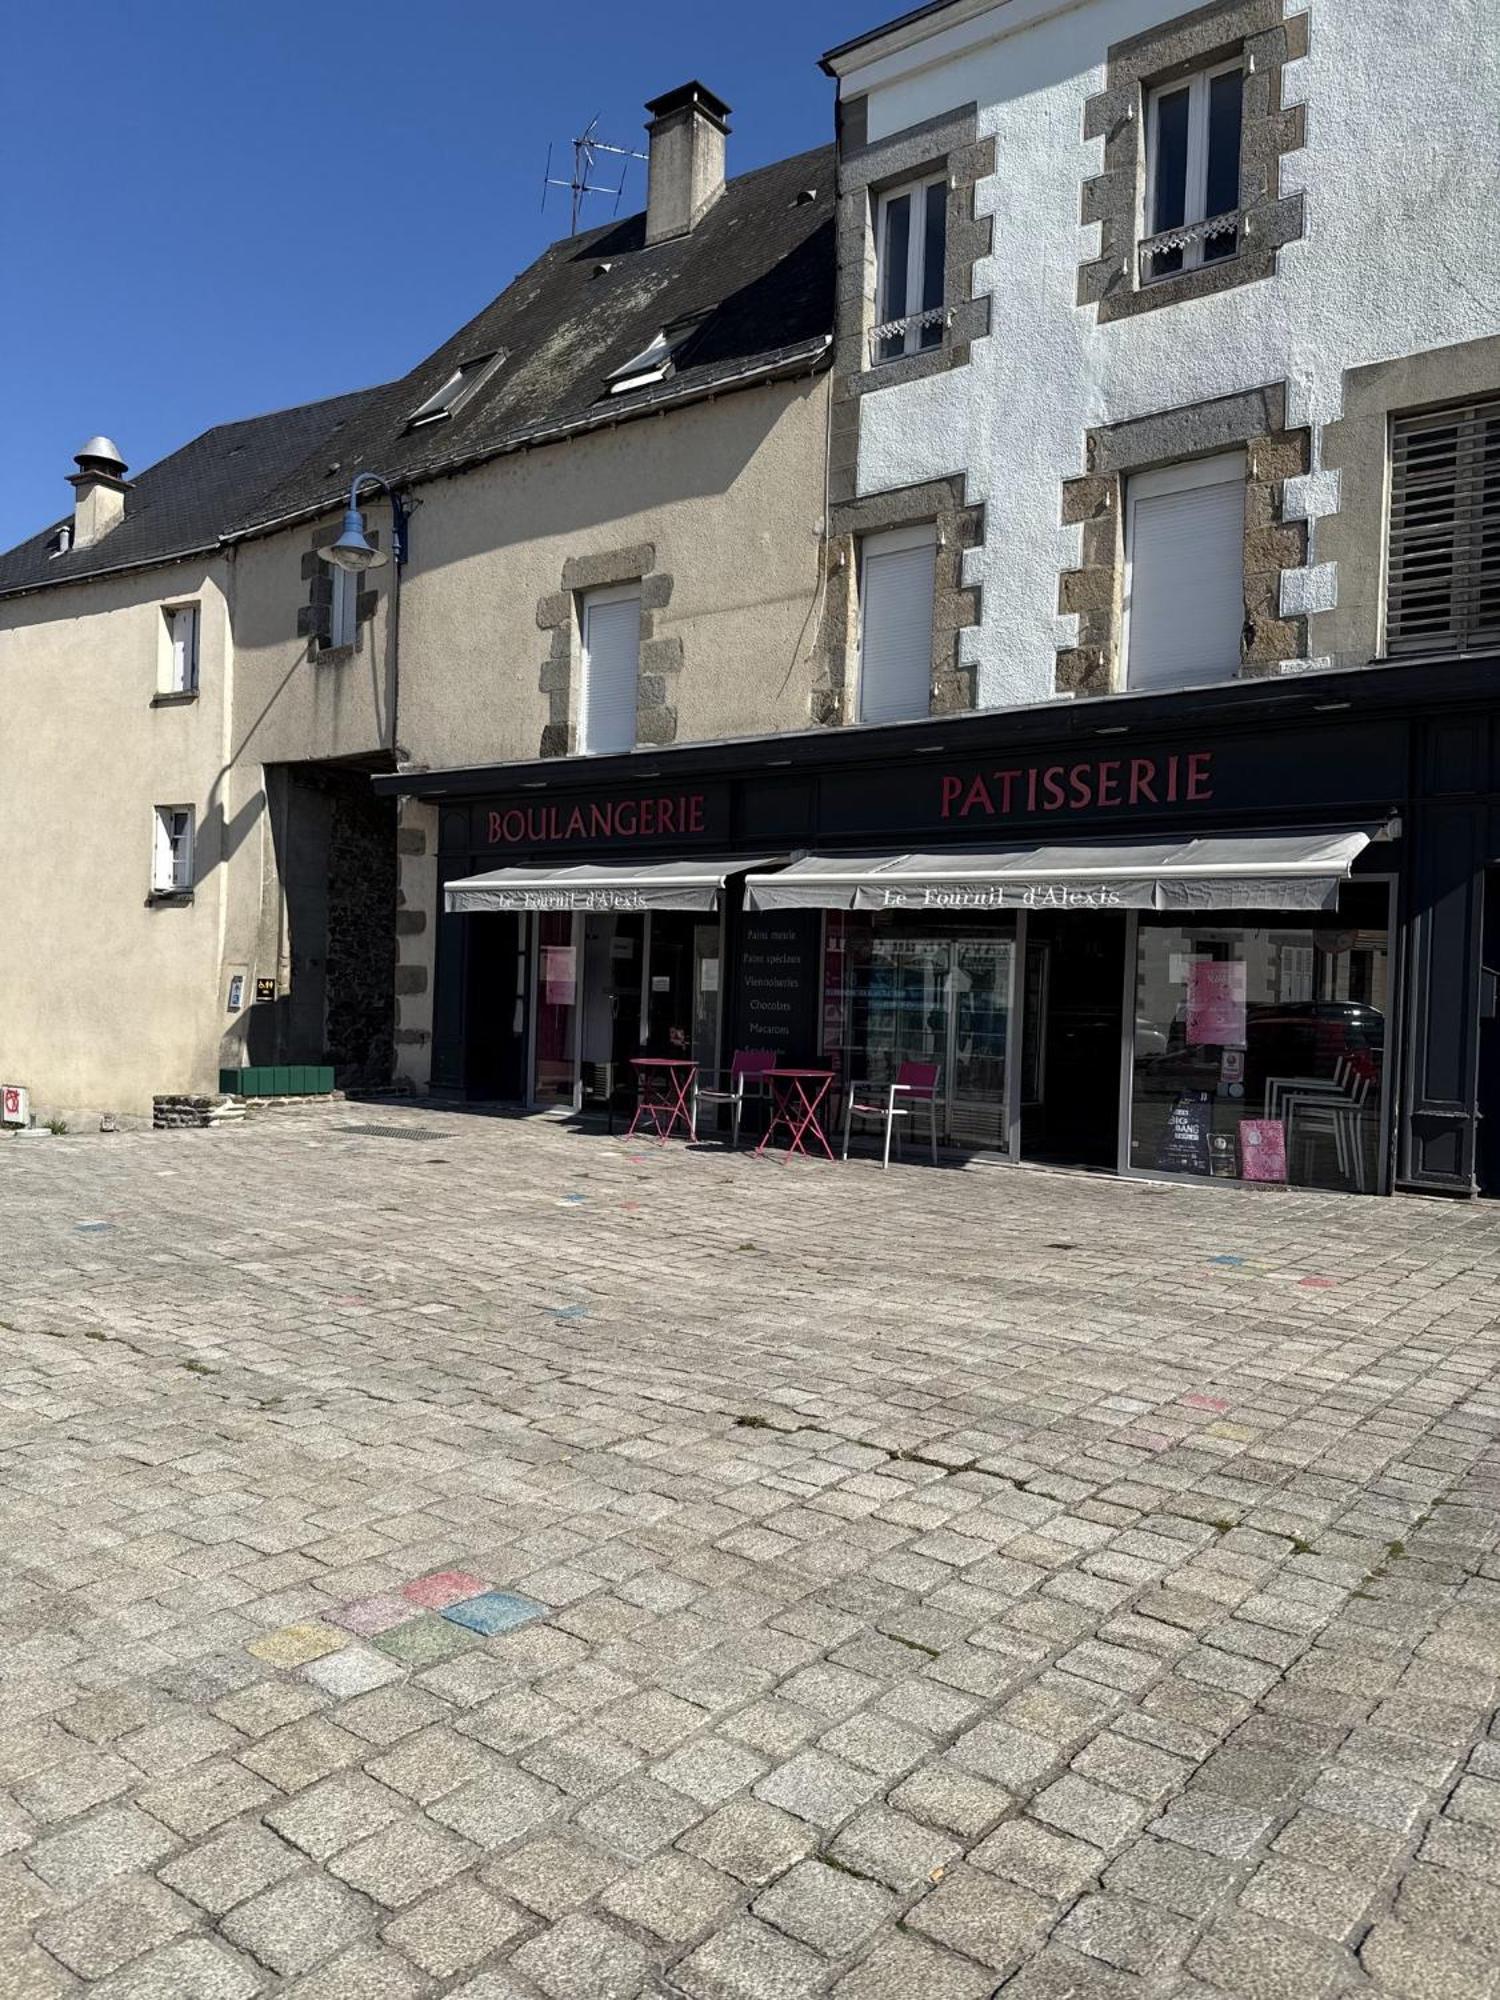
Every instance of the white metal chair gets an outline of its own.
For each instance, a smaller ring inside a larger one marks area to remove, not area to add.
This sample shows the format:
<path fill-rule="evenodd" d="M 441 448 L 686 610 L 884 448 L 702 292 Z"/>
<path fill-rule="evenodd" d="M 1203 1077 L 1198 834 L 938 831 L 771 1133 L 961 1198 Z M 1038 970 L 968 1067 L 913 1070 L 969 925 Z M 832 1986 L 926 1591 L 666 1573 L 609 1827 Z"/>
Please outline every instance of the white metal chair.
<path fill-rule="evenodd" d="M 1365 1170 L 1363 1124 L 1372 1082 L 1368 1074 L 1355 1074 L 1350 1065 L 1344 1064 L 1345 1088 L 1339 1092 L 1292 1092 L 1284 1098 L 1288 1160 L 1292 1155 L 1294 1135 L 1299 1136 L 1307 1147 L 1320 1133 L 1333 1137 L 1339 1172 L 1346 1182 L 1352 1180 L 1357 1192 L 1365 1193 Z"/>
<path fill-rule="evenodd" d="M 699 1108 L 703 1104 L 728 1104 L 731 1112 L 731 1145 L 737 1148 L 742 1116 L 747 1093 L 763 1099 L 769 1095 L 768 1072 L 775 1068 L 779 1058 L 777 1052 L 760 1050 L 740 1050 L 735 1052 L 728 1072 L 700 1072 L 693 1089 L 691 1110 L 693 1137 L 697 1141 Z"/>
<path fill-rule="evenodd" d="M 916 1107 L 925 1103 L 929 1114 L 929 1133 L 932 1164 L 936 1165 L 936 1113 L 939 1064 L 933 1063 L 902 1061 L 895 1081 L 885 1086 L 868 1081 L 850 1084 L 847 1089 L 842 1158 L 848 1160 L 853 1117 L 879 1118 L 885 1127 L 882 1167 L 888 1169 L 893 1133 L 899 1134 L 898 1120 L 909 1118 L 915 1121 Z"/>

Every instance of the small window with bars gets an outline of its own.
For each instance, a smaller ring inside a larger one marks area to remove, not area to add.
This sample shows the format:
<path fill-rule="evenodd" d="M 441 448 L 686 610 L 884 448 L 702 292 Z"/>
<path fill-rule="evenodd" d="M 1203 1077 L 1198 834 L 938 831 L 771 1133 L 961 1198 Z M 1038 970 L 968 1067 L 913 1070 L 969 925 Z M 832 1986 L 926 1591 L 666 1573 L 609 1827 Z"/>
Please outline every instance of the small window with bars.
<path fill-rule="evenodd" d="M 1386 652 L 1390 656 L 1500 649 L 1500 398 L 1396 419 L 1392 433 L 1392 471 L 1387 575 Z"/>

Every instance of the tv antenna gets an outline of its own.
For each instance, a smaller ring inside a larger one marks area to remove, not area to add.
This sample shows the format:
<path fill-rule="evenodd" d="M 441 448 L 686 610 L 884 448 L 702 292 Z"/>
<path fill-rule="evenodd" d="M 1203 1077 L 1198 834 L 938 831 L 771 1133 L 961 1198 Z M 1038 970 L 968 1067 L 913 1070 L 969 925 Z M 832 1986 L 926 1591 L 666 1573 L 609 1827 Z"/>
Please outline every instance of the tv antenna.
<path fill-rule="evenodd" d="M 552 186 L 570 190 L 570 234 L 578 233 L 584 196 L 601 196 L 612 198 L 617 215 L 630 161 L 648 161 L 647 154 L 603 141 L 597 134 L 597 114 L 581 134 L 572 140 L 573 168 L 571 178 L 564 180 L 550 175 L 553 147 L 549 143 L 541 206 L 545 210 L 549 190 Z M 598 179 L 600 155 L 616 156 L 621 162 L 616 186 L 605 185 Z"/>

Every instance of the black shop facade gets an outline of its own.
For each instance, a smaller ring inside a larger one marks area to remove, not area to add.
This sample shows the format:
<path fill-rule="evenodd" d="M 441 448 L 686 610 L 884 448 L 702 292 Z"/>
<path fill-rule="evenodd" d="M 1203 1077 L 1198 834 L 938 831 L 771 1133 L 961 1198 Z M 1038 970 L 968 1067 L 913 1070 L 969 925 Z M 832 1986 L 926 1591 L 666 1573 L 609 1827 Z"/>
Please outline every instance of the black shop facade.
<path fill-rule="evenodd" d="M 430 1086 L 455 1098 L 582 1117 L 629 1101 L 634 1056 L 663 1054 L 725 1071 L 739 1049 L 829 1069 L 844 1084 L 892 1081 L 904 1060 L 937 1067 L 939 1135 L 950 1157 L 1108 1168 L 1126 1174 L 1385 1193 L 1396 1187 L 1464 1195 L 1497 1184 L 1486 1129 L 1500 1142 L 1500 1067 L 1490 966 L 1500 964 L 1500 740 L 1485 683 L 1498 663 L 1471 660 L 1300 679 L 507 766 L 404 772 L 374 782 L 439 808 Z"/>

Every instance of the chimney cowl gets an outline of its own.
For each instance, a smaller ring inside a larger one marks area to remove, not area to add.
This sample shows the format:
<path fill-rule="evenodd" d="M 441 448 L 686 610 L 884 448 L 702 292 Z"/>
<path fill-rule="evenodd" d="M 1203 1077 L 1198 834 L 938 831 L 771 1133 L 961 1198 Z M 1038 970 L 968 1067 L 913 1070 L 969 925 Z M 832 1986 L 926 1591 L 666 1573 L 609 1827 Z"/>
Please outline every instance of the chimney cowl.
<path fill-rule="evenodd" d="M 74 456 L 78 470 L 67 477 L 75 492 L 72 548 L 83 549 L 98 541 L 123 519 L 128 482 L 125 478 L 126 463 L 117 445 L 108 437 L 97 434 L 89 438 Z"/>
<path fill-rule="evenodd" d="M 646 242 L 648 246 L 690 233 L 723 191 L 725 176 L 725 148 L 731 107 L 699 81 L 692 80 L 648 102 L 649 167 Z"/>

